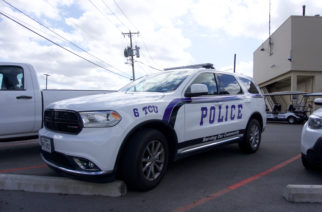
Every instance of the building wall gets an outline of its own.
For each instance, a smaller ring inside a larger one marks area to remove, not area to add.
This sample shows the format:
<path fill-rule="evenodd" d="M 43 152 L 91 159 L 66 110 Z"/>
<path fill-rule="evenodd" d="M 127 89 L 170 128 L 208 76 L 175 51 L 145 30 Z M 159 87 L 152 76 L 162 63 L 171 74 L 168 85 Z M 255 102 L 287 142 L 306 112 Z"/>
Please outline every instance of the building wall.
<path fill-rule="evenodd" d="M 291 17 L 292 23 L 292 47 L 291 51 L 292 61 L 292 70 L 299 71 L 322 71 L 322 17 L 293 16 Z"/>
<path fill-rule="evenodd" d="M 282 78 L 291 76 L 290 85 L 290 90 L 300 90 L 310 92 L 322 92 L 322 17 L 302 16 L 290 16 L 272 35 L 272 55 L 269 54 L 269 42 L 267 39 L 254 53 L 254 60 L 253 73 L 255 81 L 261 86 L 265 86 L 282 79 Z M 302 75 L 312 77 L 310 81 L 302 84 L 301 80 L 297 80 L 299 84 L 294 85 L 297 81 L 295 75 L 300 79 Z"/>
<path fill-rule="evenodd" d="M 253 76 L 255 81 L 260 84 L 268 80 L 276 77 L 280 75 L 288 72 L 291 68 L 291 64 L 288 58 L 290 57 L 291 49 L 291 17 L 282 24 L 282 26 L 271 35 L 272 47 L 272 51 L 271 49 L 272 54 L 270 55 L 269 45 L 269 41 L 268 39 L 254 52 L 253 61 L 253 71 L 254 69 Z"/>

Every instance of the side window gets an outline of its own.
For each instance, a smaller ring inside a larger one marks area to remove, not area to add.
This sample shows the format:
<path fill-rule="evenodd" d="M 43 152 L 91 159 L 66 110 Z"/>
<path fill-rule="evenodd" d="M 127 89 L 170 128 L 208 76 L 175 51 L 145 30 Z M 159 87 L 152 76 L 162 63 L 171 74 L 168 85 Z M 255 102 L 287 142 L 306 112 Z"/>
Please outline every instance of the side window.
<path fill-rule="evenodd" d="M 219 94 L 226 95 L 232 95 L 241 94 L 243 93 L 241 88 L 238 82 L 235 78 L 234 76 L 227 74 L 216 74 L 217 76 L 219 88 Z"/>
<path fill-rule="evenodd" d="M 245 78 L 240 77 L 240 79 L 241 83 L 245 86 L 249 93 L 254 94 L 259 94 L 259 92 L 257 88 L 254 83 L 250 80 Z"/>
<path fill-rule="evenodd" d="M 21 67 L 13 66 L 0 66 L 0 90 L 23 90 L 24 88 L 24 79 L 23 70 Z"/>
<path fill-rule="evenodd" d="M 215 77 L 213 73 L 202 73 L 191 83 L 194 84 L 205 84 L 208 88 L 208 95 L 213 95 L 217 94 L 218 90 L 217 89 L 217 85 Z M 190 90 L 190 86 L 188 90 L 189 92 Z"/>

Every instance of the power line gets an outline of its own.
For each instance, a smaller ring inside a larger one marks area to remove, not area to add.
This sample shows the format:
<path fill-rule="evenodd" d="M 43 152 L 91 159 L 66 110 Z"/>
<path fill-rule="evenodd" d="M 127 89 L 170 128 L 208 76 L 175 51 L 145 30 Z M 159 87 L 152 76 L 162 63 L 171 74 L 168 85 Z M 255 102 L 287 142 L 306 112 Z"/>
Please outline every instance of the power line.
<path fill-rule="evenodd" d="M 123 21 L 117 17 L 117 16 L 112 10 L 105 2 L 106 1 L 102 0 L 101 1 L 105 6 L 111 13 L 121 24 L 122 25 L 130 31 L 129 27 L 126 25 L 125 25 Z"/>
<path fill-rule="evenodd" d="M 114 0 L 113 1 L 119 10 L 123 15 L 129 22 L 138 32 L 139 30 L 138 29 L 133 23 L 127 16 L 126 14 L 121 8 L 118 3 Z"/>
<path fill-rule="evenodd" d="M 0 11 L 0 14 L 14 22 L 28 30 L 39 36 L 53 44 L 61 48 L 78 57 L 88 62 L 105 70 L 117 75 L 125 78 L 130 79 L 128 76 L 125 76 L 123 75 L 110 70 L 92 61 L 74 52 L 66 48 L 52 40 L 42 35 L 28 27 L 23 24 L 22 24 L 16 20 L 10 17 L 4 13 Z"/>
<path fill-rule="evenodd" d="M 122 33 L 122 30 L 120 29 L 116 26 L 114 24 L 105 13 L 104 13 L 99 9 L 100 8 L 96 6 L 98 5 L 94 4 L 91 0 L 88 0 L 97 11 L 99 11 L 100 14 L 106 18 L 107 18 L 108 21 L 114 26 Z"/>
<path fill-rule="evenodd" d="M 135 60 L 135 62 L 137 62 L 142 64 L 150 68 L 160 71 L 165 71 L 160 69 L 159 69 L 152 66 L 144 63 L 140 61 Z"/>
<path fill-rule="evenodd" d="M 97 5 L 92 2 L 94 1 L 88 0 L 93 7 L 102 15 L 102 17 L 106 18 L 107 21 L 111 24 L 118 30 L 122 33 L 122 31 L 123 30 L 119 29 L 119 27 L 115 26 L 115 25 L 111 19 L 97 7 Z M 124 39 L 123 42 L 124 43 L 125 43 Z"/>
<path fill-rule="evenodd" d="M 78 45 L 62 36 L 53 30 L 48 27 L 37 20 L 33 18 L 18 8 L 11 4 L 5 0 L 1 0 L 8 5 L 21 13 L 30 19 L 34 21 L 40 25 L 56 35 L 57 36 L 61 38 L 65 41 L 71 44 L 75 47 L 89 55 L 94 58 L 115 69 L 119 71 L 121 71 L 117 69 L 117 68 L 110 64 L 109 64 L 103 60 L 90 53 Z"/>

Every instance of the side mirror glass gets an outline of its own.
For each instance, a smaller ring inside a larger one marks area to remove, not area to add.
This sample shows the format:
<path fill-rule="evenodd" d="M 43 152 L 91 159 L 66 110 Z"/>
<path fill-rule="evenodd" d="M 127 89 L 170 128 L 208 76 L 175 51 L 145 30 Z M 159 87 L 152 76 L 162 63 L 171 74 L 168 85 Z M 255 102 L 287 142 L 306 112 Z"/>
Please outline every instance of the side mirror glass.
<path fill-rule="evenodd" d="M 322 106 L 322 98 L 317 98 L 314 100 L 314 104 L 320 106 Z"/>
<path fill-rule="evenodd" d="M 192 84 L 190 87 L 190 92 L 185 94 L 188 97 L 194 97 L 198 96 L 207 95 L 208 93 L 208 87 L 204 84 Z"/>

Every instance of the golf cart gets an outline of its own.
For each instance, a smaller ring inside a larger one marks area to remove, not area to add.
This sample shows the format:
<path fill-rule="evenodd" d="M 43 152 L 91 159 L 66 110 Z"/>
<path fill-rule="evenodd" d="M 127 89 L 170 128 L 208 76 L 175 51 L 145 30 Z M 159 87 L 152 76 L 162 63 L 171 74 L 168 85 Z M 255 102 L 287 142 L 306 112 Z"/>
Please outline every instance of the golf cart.
<path fill-rule="evenodd" d="M 267 112 L 267 121 L 286 121 L 290 124 L 301 123 L 305 122 L 308 118 L 306 113 L 308 112 L 306 102 L 302 96 L 306 94 L 305 92 L 291 91 L 284 92 L 276 92 L 272 93 L 264 94 L 266 102 Z"/>

